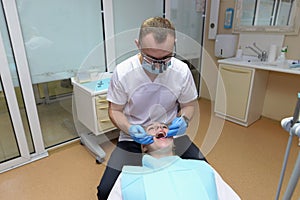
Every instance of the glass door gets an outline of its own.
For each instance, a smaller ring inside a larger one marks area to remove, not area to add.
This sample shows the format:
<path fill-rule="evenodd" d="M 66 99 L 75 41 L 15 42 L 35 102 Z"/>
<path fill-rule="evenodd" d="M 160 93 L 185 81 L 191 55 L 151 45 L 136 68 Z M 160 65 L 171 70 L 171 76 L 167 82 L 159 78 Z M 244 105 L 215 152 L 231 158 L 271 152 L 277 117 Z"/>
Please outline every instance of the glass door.
<path fill-rule="evenodd" d="M 146 0 L 112 0 L 113 8 L 114 30 L 114 34 L 116 53 L 116 63 L 120 63 L 120 62 L 137 53 L 138 51 L 137 47 L 134 41 L 138 38 L 139 29 L 142 22 L 146 19 L 150 17 L 159 16 L 163 17 L 164 13 L 164 0 L 154 0 L 150 1 Z M 132 14 L 127 15 L 131 12 Z"/>
<path fill-rule="evenodd" d="M 104 72 L 106 67 L 104 52 L 104 44 L 102 18 L 102 8 L 101 1 L 97 0 L 89 0 L 85 1 L 79 0 L 48 0 L 44 1 L 36 0 L 18 0 L 14 1 L 8 0 L 3 0 L 13 7 L 14 3 L 18 10 L 14 11 L 9 9 L 7 13 L 7 18 L 11 18 L 15 15 L 19 16 L 19 22 L 21 29 L 20 35 L 23 39 L 22 44 L 25 48 L 29 71 L 33 89 L 43 138 L 46 148 L 51 148 L 58 145 L 75 140 L 79 137 L 74 122 L 72 110 L 72 99 L 73 87 L 71 83 L 71 78 L 76 76 L 79 70 L 81 72 L 87 71 Z M 16 54 L 17 59 L 23 56 L 21 54 Z M 15 28 L 13 25 L 10 30 L 14 32 Z M 19 48 L 17 43 L 14 47 Z M 12 21 L 12 25 L 16 24 Z"/>
<path fill-rule="evenodd" d="M 12 15 L 9 19 L 7 16 L 8 11 L 16 13 L 16 8 L 15 4 L 8 4 L 14 1 L 1 1 L 0 4 L 1 7 L 0 12 L 0 131 L 0 172 L 6 171 L 8 170 L 48 155 L 45 149 L 41 134 L 41 130 L 35 103 L 35 100 L 28 69 L 27 62 L 21 35 L 19 34 L 21 30 L 17 19 L 17 15 Z M 16 55 L 21 55 L 23 56 L 16 57 Z"/>
<path fill-rule="evenodd" d="M 16 93 L 18 91 L 18 87 L 15 87 L 12 78 L 9 67 L 1 33 L 0 34 L 0 131 L 1 129 L 0 138 L 0 171 L 4 171 L 15 166 L 28 161 L 30 158 L 29 148 L 27 144 L 27 141 L 24 130 L 20 110 L 18 104 Z M 31 142 L 30 149 L 33 150 Z M 15 80 L 16 84 L 19 81 Z M 32 140 L 28 137 L 29 141 Z"/>
<path fill-rule="evenodd" d="M 3 61 L 1 57 L 0 81 L 0 85 L 1 89 L 0 94 L 0 127 L 1 131 L 0 138 L 0 171 L 3 171 L 7 169 L 27 161 L 30 159 L 28 146 L 26 140 L 25 133 L 23 129 L 20 112 L 19 112 L 17 104 L 16 96 L 14 92 L 14 88 L 10 79 L 9 81 L 9 71 L 3 67 Z M 6 54 L 2 54 L 2 50 L 0 50 L 1 56 Z"/>
<path fill-rule="evenodd" d="M 203 45 L 203 39 L 205 16 L 205 1 L 201 0 L 187 0 L 183 1 L 177 0 L 166 0 L 166 17 L 170 19 L 174 24 L 177 30 L 176 35 L 177 39 L 176 44 L 177 56 L 182 60 L 188 64 L 193 75 L 195 83 L 198 89 L 199 95 L 200 93 L 201 83 L 200 79 L 201 71 L 202 53 Z"/>

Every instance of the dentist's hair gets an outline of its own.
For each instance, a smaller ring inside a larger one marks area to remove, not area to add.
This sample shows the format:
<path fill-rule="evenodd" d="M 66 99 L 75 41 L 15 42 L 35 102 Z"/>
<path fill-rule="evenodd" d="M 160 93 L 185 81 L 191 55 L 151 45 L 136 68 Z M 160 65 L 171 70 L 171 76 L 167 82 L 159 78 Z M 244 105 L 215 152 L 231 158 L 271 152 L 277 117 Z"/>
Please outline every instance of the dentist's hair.
<path fill-rule="evenodd" d="M 142 41 L 143 37 L 144 37 L 150 33 L 152 33 L 156 42 L 161 43 L 165 41 L 168 35 L 169 34 L 175 38 L 176 36 L 175 32 L 175 28 L 174 26 L 168 19 L 160 17 L 154 17 L 152 18 L 146 19 L 142 24 L 140 28 L 139 39 L 140 43 Z"/>

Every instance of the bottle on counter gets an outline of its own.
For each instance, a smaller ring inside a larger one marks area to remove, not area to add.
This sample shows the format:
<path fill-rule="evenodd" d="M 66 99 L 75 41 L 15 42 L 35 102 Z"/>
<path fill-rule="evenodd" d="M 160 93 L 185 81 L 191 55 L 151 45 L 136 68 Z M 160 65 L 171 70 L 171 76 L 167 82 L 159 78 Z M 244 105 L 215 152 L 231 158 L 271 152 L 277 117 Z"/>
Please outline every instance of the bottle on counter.
<path fill-rule="evenodd" d="M 270 47 L 268 54 L 268 62 L 271 63 L 275 62 L 277 55 L 276 57 L 277 50 L 277 46 L 274 44 L 273 43 Z"/>
<path fill-rule="evenodd" d="M 279 65 L 286 66 L 287 64 L 286 56 L 287 48 L 288 47 L 283 47 L 281 50 L 280 54 L 277 59 L 276 61 Z"/>
<path fill-rule="evenodd" d="M 242 59 L 243 56 L 243 52 L 240 45 L 239 48 L 237 50 L 236 54 L 236 58 L 241 59 Z"/>

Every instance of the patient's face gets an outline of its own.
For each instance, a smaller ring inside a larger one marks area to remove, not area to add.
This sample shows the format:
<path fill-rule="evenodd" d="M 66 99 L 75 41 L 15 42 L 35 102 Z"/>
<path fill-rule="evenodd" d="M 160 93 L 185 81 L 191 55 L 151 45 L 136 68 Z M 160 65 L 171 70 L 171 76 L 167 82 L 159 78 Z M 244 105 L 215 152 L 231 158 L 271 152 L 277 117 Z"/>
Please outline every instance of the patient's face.
<path fill-rule="evenodd" d="M 169 130 L 167 125 L 162 123 L 154 122 L 153 123 L 146 127 L 145 129 L 148 134 L 153 136 L 154 143 L 153 141 L 153 143 L 149 145 L 145 145 L 143 148 L 144 151 L 151 152 L 159 150 L 168 148 L 173 146 L 173 137 L 166 137 L 167 133 Z"/>
<path fill-rule="evenodd" d="M 157 138 L 160 138 L 165 137 L 168 131 L 169 130 L 167 125 L 162 123 L 154 122 L 152 123 L 145 128 L 146 131 L 148 135 L 151 135 Z"/>

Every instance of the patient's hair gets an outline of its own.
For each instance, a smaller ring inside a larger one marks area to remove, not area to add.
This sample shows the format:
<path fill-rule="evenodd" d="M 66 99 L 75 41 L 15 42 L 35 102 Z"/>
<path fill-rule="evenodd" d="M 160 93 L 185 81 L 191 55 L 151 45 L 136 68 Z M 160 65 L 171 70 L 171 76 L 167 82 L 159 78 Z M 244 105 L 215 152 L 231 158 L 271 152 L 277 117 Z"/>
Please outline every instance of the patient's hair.
<path fill-rule="evenodd" d="M 160 17 L 155 17 L 147 19 L 142 23 L 142 24 L 140 28 L 139 39 L 139 41 L 142 41 L 143 37 L 150 33 L 153 33 L 154 38 L 156 42 L 161 43 L 165 41 L 169 33 L 170 34 L 175 38 L 175 28 L 171 22 L 167 19 Z"/>

